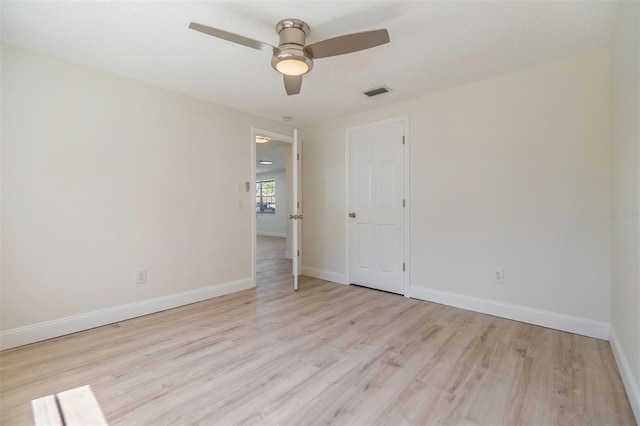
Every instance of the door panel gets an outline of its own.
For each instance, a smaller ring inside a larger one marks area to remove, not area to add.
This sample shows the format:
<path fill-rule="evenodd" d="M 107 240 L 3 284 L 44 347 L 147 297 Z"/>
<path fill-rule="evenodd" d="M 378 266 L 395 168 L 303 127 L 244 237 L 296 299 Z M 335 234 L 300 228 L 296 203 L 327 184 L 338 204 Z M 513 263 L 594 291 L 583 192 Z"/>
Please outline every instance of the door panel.
<path fill-rule="evenodd" d="M 359 183 L 358 201 L 358 206 L 362 208 L 371 207 L 372 186 L 371 177 L 372 173 L 371 169 L 371 165 L 365 162 L 361 162 L 358 169 L 359 177 L 358 181 Z"/>
<path fill-rule="evenodd" d="M 394 255 L 393 251 L 395 248 L 394 239 L 395 241 L 396 227 L 394 224 L 381 224 L 379 228 L 380 240 L 379 250 L 380 250 L 379 256 L 381 260 L 380 271 L 383 273 L 395 273 L 396 269 L 394 263 Z"/>
<path fill-rule="evenodd" d="M 392 158 L 381 162 L 380 185 L 380 208 L 391 208 L 395 207 L 394 205 L 396 193 L 395 183 L 395 165 Z"/>
<path fill-rule="evenodd" d="M 357 223 L 358 251 L 357 262 L 356 267 L 362 271 L 371 271 L 373 268 L 373 252 L 372 248 L 373 242 L 373 228 L 371 224 L 365 223 Z"/>
<path fill-rule="evenodd" d="M 349 212 L 356 215 L 349 220 L 350 250 L 350 277 L 352 283 L 397 293 L 404 293 L 404 213 L 403 209 L 404 189 L 404 147 L 403 142 L 404 122 L 388 123 L 351 131 L 348 135 L 350 159 L 350 193 Z"/>
<path fill-rule="evenodd" d="M 292 262 L 293 284 L 294 290 L 298 290 L 298 283 L 301 267 L 301 252 L 302 248 L 301 239 L 301 205 L 300 198 L 301 192 L 300 177 L 301 175 L 300 148 L 297 129 L 294 129 L 294 137 L 292 151 L 292 164 L 293 162 L 292 173 L 293 182 L 292 189 L 291 220 L 294 220 L 292 242 Z"/>

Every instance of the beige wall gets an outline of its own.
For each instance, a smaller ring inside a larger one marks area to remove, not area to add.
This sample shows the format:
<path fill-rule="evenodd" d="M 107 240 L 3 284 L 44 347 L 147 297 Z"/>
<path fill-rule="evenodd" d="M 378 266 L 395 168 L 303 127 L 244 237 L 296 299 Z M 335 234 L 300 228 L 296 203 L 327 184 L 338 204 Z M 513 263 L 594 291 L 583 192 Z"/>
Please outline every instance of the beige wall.
<path fill-rule="evenodd" d="M 303 185 L 304 193 L 304 267 L 339 275 L 345 273 L 345 128 L 408 113 L 410 121 L 410 282 L 413 287 L 438 290 L 608 323 L 610 304 L 610 219 L 604 215 L 609 206 L 609 63 L 605 48 L 435 94 L 352 115 L 304 129 Z M 494 267 L 505 267 L 505 284 L 491 283 Z"/>
<path fill-rule="evenodd" d="M 239 192 L 239 182 L 252 181 L 251 126 L 283 133 L 293 133 L 289 127 L 210 103 L 14 47 L 2 45 L 2 237 L 1 328 L 6 330 L 252 277 L 250 220 L 255 208 L 249 192 Z M 148 284 L 134 285 L 135 269 L 148 269 Z"/>
<path fill-rule="evenodd" d="M 612 37 L 611 50 L 611 171 L 612 189 L 611 193 L 612 223 L 612 260 L 611 325 L 614 347 L 617 343 L 618 357 L 624 357 L 630 371 L 627 376 L 623 367 L 621 372 L 636 414 L 640 421 L 640 395 L 638 388 L 640 381 L 640 114 L 640 60 L 639 3 L 634 1 L 620 3 L 617 23 Z"/>

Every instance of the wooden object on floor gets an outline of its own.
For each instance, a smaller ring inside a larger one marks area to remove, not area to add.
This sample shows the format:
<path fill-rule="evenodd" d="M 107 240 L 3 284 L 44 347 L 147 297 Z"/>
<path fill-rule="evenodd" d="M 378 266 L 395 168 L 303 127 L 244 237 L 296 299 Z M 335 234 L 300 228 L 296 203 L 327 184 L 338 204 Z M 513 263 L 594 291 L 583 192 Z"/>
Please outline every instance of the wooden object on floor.
<path fill-rule="evenodd" d="M 635 425 L 635 421 L 608 342 L 460 309 L 363 288 L 302 277 L 297 293 L 291 290 L 291 261 L 284 260 L 284 240 L 268 237 L 266 248 L 259 237 L 258 284 L 257 288 L 35 344 L 0 352 L 0 425 L 27 425 L 32 421 L 28 402 L 37 397 L 90 383 L 110 424 L 140 425 L 183 424 L 231 425 L 237 424 L 430 425 Z"/>
<path fill-rule="evenodd" d="M 35 426 L 106 426 L 107 424 L 101 409 L 89 385 L 77 388 L 33 400 L 32 405 Z"/>

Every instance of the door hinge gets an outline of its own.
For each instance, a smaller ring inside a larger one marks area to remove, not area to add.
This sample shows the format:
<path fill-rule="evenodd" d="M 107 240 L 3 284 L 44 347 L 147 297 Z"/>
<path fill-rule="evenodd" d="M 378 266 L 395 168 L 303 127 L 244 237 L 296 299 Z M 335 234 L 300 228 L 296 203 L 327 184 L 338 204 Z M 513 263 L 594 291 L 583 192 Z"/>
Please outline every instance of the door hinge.
<path fill-rule="evenodd" d="M 297 153 L 297 160 L 300 160 L 300 155 L 301 154 Z"/>
<path fill-rule="evenodd" d="M 403 146 L 405 143 L 405 137 L 403 134 L 402 141 Z"/>
<path fill-rule="evenodd" d="M 403 199 L 403 202 L 402 205 L 404 209 L 406 206 L 406 201 L 407 200 Z"/>
<path fill-rule="evenodd" d="M 298 249 L 297 254 L 298 258 L 300 256 L 300 252 Z"/>
<path fill-rule="evenodd" d="M 402 267 L 403 272 L 406 271 L 406 266 L 404 262 L 403 265 L 403 269 Z"/>
<path fill-rule="evenodd" d="M 300 204 L 298 200 L 297 204 L 297 208 L 300 208 Z"/>

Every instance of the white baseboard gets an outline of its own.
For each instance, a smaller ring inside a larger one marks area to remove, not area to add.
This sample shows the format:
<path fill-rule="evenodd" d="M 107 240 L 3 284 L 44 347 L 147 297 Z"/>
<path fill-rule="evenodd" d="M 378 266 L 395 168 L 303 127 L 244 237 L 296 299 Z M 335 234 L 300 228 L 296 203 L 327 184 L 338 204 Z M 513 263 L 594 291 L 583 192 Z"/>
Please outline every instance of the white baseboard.
<path fill-rule="evenodd" d="M 0 350 L 7 349 L 57 337 L 145 315 L 193 303 L 255 287 L 255 283 L 249 278 L 221 284 L 184 292 L 100 310 L 58 319 L 0 332 Z"/>
<path fill-rule="evenodd" d="M 341 284 L 349 284 L 346 279 L 346 276 L 343 274 L 331 271 L 324 270 L 303 266 L 302 269 L 302 274 L 306 276 L 312 277 Z"/>
<path fill-rule="evenodd" d="M 286 233 L 281 233 L 265 231 L 258 231 L 257 230 L 256 235 L 262 236 L 266 236 L 277 237 L 286 238 Z"/>
<path fill-rule="evenodd" d="M 624 352 L 616 335 L 613 326 L 610 329 L 610 337 L 609 339 L 616 362 L 629 400 L 636 419 L 636 422 L 640 424 L 640 388 L 638 383 L 637 383 Z"/>
<path fill-rule="evenodd" d="M 508 304 L 480 298 L 421 287 L 410 286 L 408 294 L 409 297 L 474 311 L 555 329 L 605 340 L 609 339 L 609 324 L 580 317 L 573 316 L 516 305 Z"/>

